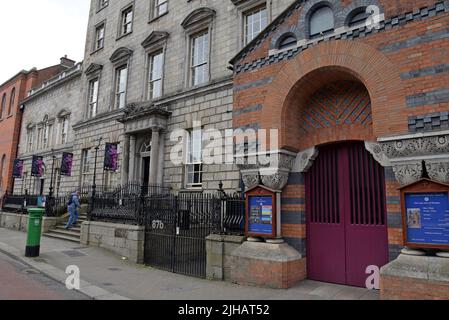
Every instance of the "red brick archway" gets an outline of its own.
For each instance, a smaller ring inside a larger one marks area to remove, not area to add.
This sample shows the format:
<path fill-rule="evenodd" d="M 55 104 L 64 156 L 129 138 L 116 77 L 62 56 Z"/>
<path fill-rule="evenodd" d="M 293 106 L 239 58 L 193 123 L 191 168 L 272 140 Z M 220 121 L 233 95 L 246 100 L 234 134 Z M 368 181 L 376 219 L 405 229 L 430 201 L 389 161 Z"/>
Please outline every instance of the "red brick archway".
<path fill-rule="evenodd" d="M 266 96 L 262 116 L 261 124 L 263 128 L 280 128 L 280 147 L 297 151 L 302 150 L 310 144 L 315 145 L 333 141 L 374 139 L 379 136 L 390 135 L 407 131 L 407 124 L 402 115 L 406 105 L 405 97 L 399 73 L 394 65 L 380 52 L 366 44 L 349 41 L 340 41 L 336 42 L 323 43 L 300 54 L 289 62 L 280 70 L 271 84 Z M 349 130 L 345 133 L 340 131 L 340 136 L 325 134 L 305 143 L 301 143 L 297 137 L 301 137 L 300 127 L 301 115 L 300 110 L 305 107 L 305 102 L 311 94 L 328 84 L 337 81 L 354 81 L 362 83 L 367 90 L 371 99 L 372 117 L 372 131 Z"/>

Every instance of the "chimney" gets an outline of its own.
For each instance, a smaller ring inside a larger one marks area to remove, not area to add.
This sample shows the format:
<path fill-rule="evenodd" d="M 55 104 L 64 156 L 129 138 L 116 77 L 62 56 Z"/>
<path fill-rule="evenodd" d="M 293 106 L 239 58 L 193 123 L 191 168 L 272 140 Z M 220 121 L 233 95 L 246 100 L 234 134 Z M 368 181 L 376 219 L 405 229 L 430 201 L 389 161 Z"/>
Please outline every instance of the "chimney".
<path fill-rule="evenodd" d="M 65 57 L 60 58 L 60 65 L 64 67 L 69 68 L 73 67 L 75 65 L 75 61 L 72 60 L 67 58 L 67 55 L 63 56 Z"/>

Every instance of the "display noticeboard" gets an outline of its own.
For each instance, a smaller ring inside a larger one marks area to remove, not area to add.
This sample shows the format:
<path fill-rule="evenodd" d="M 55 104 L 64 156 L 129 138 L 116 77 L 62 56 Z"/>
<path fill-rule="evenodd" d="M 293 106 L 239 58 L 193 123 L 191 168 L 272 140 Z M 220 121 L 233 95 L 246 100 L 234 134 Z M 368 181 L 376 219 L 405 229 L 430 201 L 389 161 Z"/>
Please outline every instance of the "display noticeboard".
<path fill-rule="evenodd" d="M 247 203 L 246 208 L 247 213 L 246 226 L 246 234 L 251 237 L 276 238 L 276 221 L 277 214 L 276 197 L 276 193 L 268 189 L 261 187 L 257 187 L 246 192 L 246 199 Z"/>
<path fill-rule="evenodd" d="M 402 210 L 403 218 L 403 232 L 405 245 L 412 248 L 422 248 L 449 249 L 449 185 L 444 184 L 432 181 L 428 179 L 423 180 L 405 187 L 401 189 Z"/>

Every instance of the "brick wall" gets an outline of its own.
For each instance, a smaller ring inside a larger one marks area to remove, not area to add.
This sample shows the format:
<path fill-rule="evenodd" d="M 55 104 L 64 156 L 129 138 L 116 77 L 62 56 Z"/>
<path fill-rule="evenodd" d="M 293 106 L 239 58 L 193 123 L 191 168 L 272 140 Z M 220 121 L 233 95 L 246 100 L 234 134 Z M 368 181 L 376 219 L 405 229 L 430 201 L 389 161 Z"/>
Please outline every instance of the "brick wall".
<path fill-rule="evenodd" d="M 297 7 L 288 12 L 252 45 L 234 59 L 234 128 L 254 127 L 280 130 L 280 148 L 297 151 L 332 142 L 348 140 L 376 141 L 381 137 L 404 134 L 421 130 L 427 131 L 444 129 L 449 108 L 449 54 L 449 3 L 440 1 L 378 1 L 386 18 L 380 29 L 374 31 L 341 29 L 342 34 L 333 36 L 329 39 L 281 51 L 273 50 L 273 43 L 285 32 L 306 28 L 303 9 L 308 6 L 299 2 Z M 290 244 L 305 255 L 305 242 L 306 236 L 304 198 L 304 177 L 292 173 L 282 196 L 282 233 Z M 333 90 L 346 81 L 360 88 L 357 97 L 366 96 L 369 101 L 372 119 L 359 126 L 342 121 L 332 124 L 329 118 L 329 100 L 337 105 L 350 98 L 347 93 L 353 89 L 343 88 L 334 100 L 330 99 Z M 385 168 L 390 260 L 395 260 L 403 246 L 399 185 L 396 181 L 392 168 Z M 357 3 L 376 3 L 376 1 L 348 1 L 330 1 L 343 12 Z"/>

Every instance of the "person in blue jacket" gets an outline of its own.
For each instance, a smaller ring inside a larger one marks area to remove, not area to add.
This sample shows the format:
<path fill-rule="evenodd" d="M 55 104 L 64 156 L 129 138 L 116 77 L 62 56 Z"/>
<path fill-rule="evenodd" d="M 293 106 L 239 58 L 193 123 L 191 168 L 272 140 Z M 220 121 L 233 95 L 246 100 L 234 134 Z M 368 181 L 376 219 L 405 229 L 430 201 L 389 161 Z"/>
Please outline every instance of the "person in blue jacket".
<path fill-rule="evenodd" d="M 81 208 L 80 201 L 80 195 L 79 191 L 72 193 L 68 205 L 68 211 L 70 215 L 70 218 L 65 228 L 66 229 L 68 229 L 77 223 L 79 212 L 78 210 Z"/>

